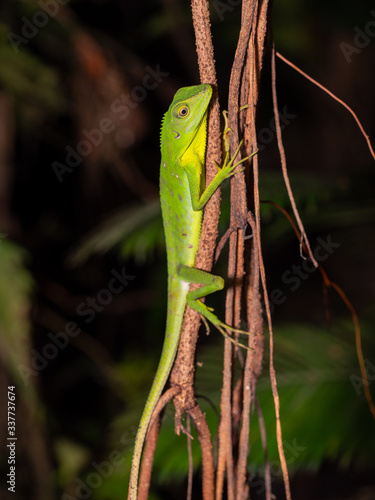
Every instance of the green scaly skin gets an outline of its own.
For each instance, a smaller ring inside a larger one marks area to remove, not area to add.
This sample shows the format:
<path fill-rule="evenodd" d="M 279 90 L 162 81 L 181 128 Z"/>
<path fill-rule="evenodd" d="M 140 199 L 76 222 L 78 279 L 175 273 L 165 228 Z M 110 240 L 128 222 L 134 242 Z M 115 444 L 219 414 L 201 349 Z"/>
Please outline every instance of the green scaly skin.
<path fill-rule="evenodd" d="M 230 162 L 227 154 L 224 164 L 208 187 L 203 191 L 205 180 L 205 172 L 204 168 L 206 148 L 208 108 L 213 91 L 209 84 L 182 88 L 178 90 L 162 122 L 161 137 L 160 196 L 166 243 L 168 267 L 168 308 L 166 330 L 163 348 L 158 368 L 141 419 L 136 437 L 132 463 L 128 499 L 137 500 L 138 478 L 143 447 L 153 411 L 166 383 L 172 368 L 178 347 L 186 303 L 213 324 L 225 335 L 224 329 L 236 330 L 221 322 L 212 311 L 198 299 L 224 288 L 224 279 L 194 268 L 200 237 L 203 209 L 210 198 L 223 181 L 233 175 L 237 165 L 243 161 L 234 164 L 235 155 Z M 193 292 L 189 292 L 190 283 L 196 283 L 204 285 Z"/>

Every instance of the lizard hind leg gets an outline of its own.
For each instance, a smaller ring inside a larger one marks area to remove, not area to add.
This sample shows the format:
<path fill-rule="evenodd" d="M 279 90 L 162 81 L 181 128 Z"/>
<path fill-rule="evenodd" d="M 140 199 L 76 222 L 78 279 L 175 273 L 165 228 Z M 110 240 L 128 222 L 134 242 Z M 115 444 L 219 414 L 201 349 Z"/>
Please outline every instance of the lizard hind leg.
<path fill-rule="evenodd" d="M 228 333 L 227 333 L 225 329 L 218 325 L 215 325 L 222 335 L 238 347 L 241 347 L 249 350 L 253 350 L 253 349 L 239 342 Z M 207 335 L 209 335 L 210 331 L 207 319 L 201 313 L 201 318 L 205 326 Z M 240 330 L 234 329 L 232 327 L 228 327 L 233 331 L 249 335 L 251 333 Z M 223 325 L 226 329 L 229 325 Z"/>
<path fill-rule="evenodd" d="M 234 332 L 241 334 L 250 335 L 250 333 L 233 327 L 224 323 L 212 312 L 213 310 L 201 301 L 200 299 L 210 294 L 223 289 L 224 287 L 224 280 L 220 277 L 199 269 L 186 266 L 180 266 L 178 273 L 181 279 L 189 283 L 201 284 L 202 286 L 194 291 L 190 291 L 187 295 L 186 301 L 189 306 L 200 314 L 204 319 L 209 321 L 227 338 L 233 342 L 233 343 L 242 347 L 247 347 L 239 343 L 228 334 L 227 331 Z"/>

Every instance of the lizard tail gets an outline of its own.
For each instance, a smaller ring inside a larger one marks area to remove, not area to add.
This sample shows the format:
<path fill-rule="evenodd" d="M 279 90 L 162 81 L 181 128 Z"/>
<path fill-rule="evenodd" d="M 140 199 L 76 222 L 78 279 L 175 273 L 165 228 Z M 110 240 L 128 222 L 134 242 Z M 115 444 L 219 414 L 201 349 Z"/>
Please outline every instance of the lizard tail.
<path fill-rule="evenodd" d="M 161 356 L 157 370 L 139 425 L 135 441 L 130 477 L 129 487 L 128 500 L 137 500 L 138 481 L 141 459 L 145 440 L 154 409 L 159 399 L 170 374 L 176 354 L 179 342 L 180 334 L 186 302 L 186 292 L 180 288 L 174 290 L 170 287 L 169 292 L 167 322 L 164 342 Z"/>

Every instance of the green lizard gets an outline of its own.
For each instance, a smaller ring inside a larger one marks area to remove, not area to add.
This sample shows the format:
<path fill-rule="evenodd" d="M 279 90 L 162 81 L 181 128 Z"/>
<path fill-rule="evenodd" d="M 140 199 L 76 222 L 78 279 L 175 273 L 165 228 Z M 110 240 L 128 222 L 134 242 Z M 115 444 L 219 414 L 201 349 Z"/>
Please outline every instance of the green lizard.
<path fill-rule="evenodd" d="M 167 252 L 168 270 L 168 309 L 165 339 L 159 365 L 141 419 L 136 437 L 130 479 L 129 500 L 137 500 L 137 494 L 139 470 L 143 447 L 153 411 L 167 381 L 177 352 L 184 313 L 186 305 L 197 311 L 212 323 L 225 335 L 224 329 L 238 331 L 219 320 L 213 312 L 199 299 L 224 288 L 224 279 L 194 267 L 200 237 L 203 209 L 210 198 L 223 181 L 233 175 L 237 165 L 246 159 L 234 164 L 239 148 L 229 162 L 227 154 L 223 165 L 207 188 L 203 190 L 205 179 L 204 169 L 206 148 L 208 108 L 212 93 L 212 88 L 208 83 L 196 86 L 186 87 L 178 90 L 162 122 L 161 137 L 160 196 Z M 189 292 L 190 283 L 203 284 L 199 289 Z"/>

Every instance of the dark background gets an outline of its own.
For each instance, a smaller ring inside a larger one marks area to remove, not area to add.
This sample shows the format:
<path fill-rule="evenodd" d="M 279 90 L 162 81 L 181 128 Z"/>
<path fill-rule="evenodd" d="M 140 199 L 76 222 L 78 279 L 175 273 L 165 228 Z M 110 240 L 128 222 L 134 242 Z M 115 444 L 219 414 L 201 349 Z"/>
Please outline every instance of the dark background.
<path fill-rule="evenodd" d="M 16 495 L 7 492 L 6 475 L 9 471 L 5 411 L 1 415 L 0 498 L 118 500 L 125 498 L 134 435 L 161 351 L 166 309 L 166 262 L 158 202 L 159 142 L 160 121 L 178 87 L 199 83 L 190 10 L 187 2 L 169 1 L 72 0 L 63 5 L 56 0 L 33 2 L 4 0 L 0 7 L 0 321 L 0 348 L 1 406 L 6 409 L 7 385 L 16 385 Z M 335 292 L 324 290 L 319 272 L 295 273 L 302 263 L 295 234 L 278 210 L 265 204 L 262 208 L 262 238 L 269 291 L 274 298 L 275 360 L 279 387 L 284 440 L 294 499 L 374 500 L 374 422 L 365 399 L 355 349 L 354 329 L 350 314 Z M 349 112 L 282 62 L 277 60 L 277 83 L 280 113 L 286 119 L 283 133 L 291 184 L 313 248 L 330 241 L 335 244 L 321 263 L 330 278 L 344 290 L 358 312 L 370 385 L 375 376 L 374 310 L 374 198 L 375 164 L 364 139 Z M 292 0 L 275 3 L 271 22 L 277 50 L 318 80 L 354 109 L 374 145 L 375 11 L 370 2 Z M 262 76 L 258 123 L 261 198 L 275 201 L 290 211 L 273 131 L 269 56 L 266 52 Z M 185 496 L 187 464 L 186 440 L 173 435 L 173 413 L 170 407 L 161 432 L 155 462 L 151 499 L 173 499 Z M 240 6 L 235 2 L 215 1 L 210 4 L 221 108 L 226 108 L 226 93 L 240 25 Z M 223 340 L 214 330 L 208 339 L 202 334 L 198 354 L 197 389 L 214 438 L 217 429 Z M 266 422 L 274 492 L 280 500 L 284 496 L 275 441 L 274 412 L 266 360 L 257 392 Z M 253 499 L 263 499 L 263 457 L 255 413 L 252 420 L 249 466 Z M 80 150 L 89 134 L 94 144 L 69 163 L 67 152 Z M 228 225 L 228 193 L 224 189 L 221 233 Z M 194 498 L 200 498 L 200 472 L 196 473 Z M 219 312 L 225 294 L 209 300 Z M 225 255 L 215 270 L 225 276 Z M 199 467 L 199 447 L 193 443 L 195 466 Z M 112 281 L 116 273 L 125 277 L 123 283 Z"/>

